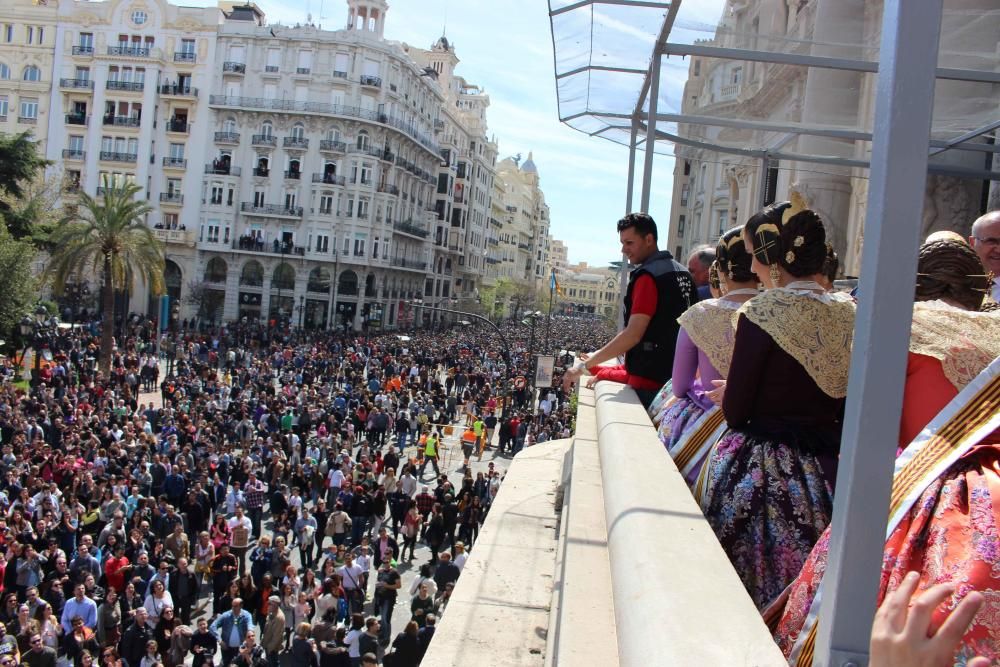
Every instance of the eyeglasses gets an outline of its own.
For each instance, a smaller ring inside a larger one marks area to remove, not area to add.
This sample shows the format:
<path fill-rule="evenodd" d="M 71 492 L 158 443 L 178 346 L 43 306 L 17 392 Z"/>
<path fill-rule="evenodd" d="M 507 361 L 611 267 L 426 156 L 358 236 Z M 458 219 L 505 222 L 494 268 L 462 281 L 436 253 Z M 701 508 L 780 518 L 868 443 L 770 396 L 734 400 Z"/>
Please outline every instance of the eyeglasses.
<path fill-rule="evenodd" d="M 995 248 L 1000 246 L 1000 237 L 989 237 L 985 238 L 973 237 L 977 243 L 980 243 L 987 247 L 991 248 Z"/>

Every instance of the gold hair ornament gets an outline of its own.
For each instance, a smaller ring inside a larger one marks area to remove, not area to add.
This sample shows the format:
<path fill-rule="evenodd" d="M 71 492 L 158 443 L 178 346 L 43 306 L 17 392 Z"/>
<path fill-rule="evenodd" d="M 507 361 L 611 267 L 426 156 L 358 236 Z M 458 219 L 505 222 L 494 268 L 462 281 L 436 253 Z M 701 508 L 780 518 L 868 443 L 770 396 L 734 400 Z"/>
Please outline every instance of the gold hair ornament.
<path fill-rule="evenodd" d="M 797 214 L 808 209 L 807 203 L 799 192 L 792 190 L 790 194 L 790 206 L 784 210 L 782 217 L 782 225 L 787 224 L 788 221 Z"/>

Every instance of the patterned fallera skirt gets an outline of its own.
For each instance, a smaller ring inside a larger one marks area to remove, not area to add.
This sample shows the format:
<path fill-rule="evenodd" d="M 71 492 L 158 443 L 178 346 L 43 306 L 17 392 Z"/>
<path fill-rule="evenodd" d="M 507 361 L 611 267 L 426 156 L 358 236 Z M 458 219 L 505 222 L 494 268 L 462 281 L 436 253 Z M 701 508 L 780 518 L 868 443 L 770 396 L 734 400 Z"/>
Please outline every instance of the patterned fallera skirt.
<path fill-rule="evenodd" d="M 704 413 L 704 409 L 688 397 L 684 397 L 677 400 L 665 410 L 658 427 L 658 434 L 667 450 L 671 450 L 687 429 L 695 423 Z"/>
<path fill-rule="evenodd" d="M 830 450 L 830 438 L 789 434 L 785 437 L 767 438 L 729 429 L 715 445 L 705 464 L 702 510 L 758 609 L 762 609 L 779 595 L 800 572 L 813 547 L 829 523 L 832 512 L 836 454 L 814 454 Z"/>
<path fill-rule="evenodd" d="M 940 583 L 953 583 L 958 587 L 953 597 L 935 610 L 931 627 L 938 628 L 953 608 L 971 591 L 980 591 L 987 601 L 964 634 L 956 656 L 956 665 L 963 665 L 974 656 L 981 655 L 996 663 L 1000 658 L 1000 514 L 1000 445 L 983 443 L 968 452 L 924 491 L 889 537 L 884 548 L 878 602 L 882 602 L 888 592 L 895 590 L 909 571 L 920 571 L 920 591 Z M 790 657 L 797 643 L 801 644 L 791 665 L 806 667 L 812 662 L 812 637 L 801 636 L 810 616 L 810 609 L 826 568 L 830 531 L 826 531 L 813 550 L 799 575 L 779 599 L 766 610 L 765 618 L 779 618 L 774 636 L 786 657 Z M 1000 444 L 1000 433 L 995 433 L 989 441 Z"/>

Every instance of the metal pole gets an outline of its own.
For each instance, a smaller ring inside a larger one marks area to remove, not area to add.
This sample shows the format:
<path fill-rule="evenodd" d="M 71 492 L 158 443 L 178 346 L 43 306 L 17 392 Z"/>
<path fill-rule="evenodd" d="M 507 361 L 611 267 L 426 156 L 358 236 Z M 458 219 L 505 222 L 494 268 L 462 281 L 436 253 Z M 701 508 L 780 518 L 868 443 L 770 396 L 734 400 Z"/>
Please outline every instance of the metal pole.
<path fill-rule="evenodd" d="M 652 185 L 651 180 L 655 149 L 658 97 L 659 87 L 661 55 L 658 47 L 654 50 L 650 75 L 651 79 L 648 106 L 646 137 L 644 148 L 644 167 L 641 200 L 641 211 L 649 212 Z"/>
<path fill-rule="evenodd" d="M 765 206 L 769 184 L 769 158 L 765 153 L 765 156 L 761 158 L 761 176 L 759 180 L 758 199 L 758 208 L 761 209 Z M 730 221 L 735 223 L 737 221 Z"/>
<path fill-rule="evenodd" d="M 625 214 L 632 212 L 634 192 L 636 153 L 636 147 L 639 125 L 637 119 L 633 119 L 631 130 L 629 148 L 628 173 Z M 621 257 L 621 267 L 619 271 L 619 298 L 623 304 L 626 291 L 628 274 L 628 263 L 623 253 Z M 619 307 L 617 318 L 617 329 L 620 331 L 624 329 L 624 309 Z"/>
<path fill-rule="evenodd" d="M 897 440 L 910 332 L 919 232 L 927 170 L 929 136 L 934 100 L 934 79 L 942 12 L 942 0 L 927 0 L 918 4 L 907 0 L 886 0 L 883 13 L 880 73 L 877 84 L 872 164 L 858 306 L 849 385 L 827 570 L 824 577 L 814 666 L 819 667 L 866 666 L 870 634 L 879 583 L 894 457 L 892 444 Z"/>

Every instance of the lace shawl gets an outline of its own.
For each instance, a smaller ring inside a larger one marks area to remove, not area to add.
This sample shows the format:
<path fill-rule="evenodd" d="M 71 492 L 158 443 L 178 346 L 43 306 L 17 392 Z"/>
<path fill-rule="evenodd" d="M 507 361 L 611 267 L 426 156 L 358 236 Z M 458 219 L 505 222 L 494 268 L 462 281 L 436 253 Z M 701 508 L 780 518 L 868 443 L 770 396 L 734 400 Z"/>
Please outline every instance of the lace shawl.
<path fill-rule="evenodd" d="M 778 346 L 796 360 L 824 393 L 834 398 L 846 397 L 856 308 L 853 299 L 847 295 L 778 288 L 768 290 L 745 303 L 733 317 L 734 324 L 740 313 L 769 334 Z"/>

